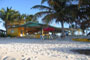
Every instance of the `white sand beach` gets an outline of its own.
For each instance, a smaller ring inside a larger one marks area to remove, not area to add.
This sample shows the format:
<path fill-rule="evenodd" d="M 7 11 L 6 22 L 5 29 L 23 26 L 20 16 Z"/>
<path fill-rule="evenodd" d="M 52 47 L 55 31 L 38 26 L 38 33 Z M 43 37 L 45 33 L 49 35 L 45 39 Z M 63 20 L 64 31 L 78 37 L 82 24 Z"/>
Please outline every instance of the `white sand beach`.
<path fill-rule="evenodd" d="M 78 52 L 74 52 L 71 50 L 78 49 L 89 49 L 90 51 L 90 42 L 78 42 L 67 39 L 65 40 L 58 39 L 56 40 L 43 40 L 37 39 L 17 38 L 0 38 L 0 60 L 90 60 L 90 54 L 88 55 L 82 54 L 76 53 Z"/>

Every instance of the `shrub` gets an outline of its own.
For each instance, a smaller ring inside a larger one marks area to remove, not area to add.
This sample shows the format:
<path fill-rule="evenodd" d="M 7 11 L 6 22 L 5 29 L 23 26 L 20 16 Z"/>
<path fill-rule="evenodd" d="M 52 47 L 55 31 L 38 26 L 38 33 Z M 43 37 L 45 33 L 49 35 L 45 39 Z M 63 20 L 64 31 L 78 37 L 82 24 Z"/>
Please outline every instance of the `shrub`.
<path fill-rule="evenodd" d="M 15 37 L 17 36 L 13 35 L 8 34 L 7 37 Z"/>
<path fill-rule="evenodd" d="M 0 37 L 6 37 L 6 35 L 2 33 L 1 32 Z"/>

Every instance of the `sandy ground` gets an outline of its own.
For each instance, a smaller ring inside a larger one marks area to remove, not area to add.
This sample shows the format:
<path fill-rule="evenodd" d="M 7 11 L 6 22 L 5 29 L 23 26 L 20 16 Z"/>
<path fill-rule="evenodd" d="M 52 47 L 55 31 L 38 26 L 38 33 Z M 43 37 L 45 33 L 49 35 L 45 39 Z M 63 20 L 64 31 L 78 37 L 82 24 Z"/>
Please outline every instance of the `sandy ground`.
<path fill-rule="evenodd" d="M 76 42 L 69 39 L 63 40 L 59 39 L 55 40 L 46 40 L 34 39 L 18 38 L 0 38 L 0 60 L 90 60 L 90 54 L 86 55 L 88 54 L 84 55 L 86 54 L 79 54 L 78 52 L 74 52 L 71 50 L 80 49 L 89 49 L 90 51 L 90 42 Z"/>

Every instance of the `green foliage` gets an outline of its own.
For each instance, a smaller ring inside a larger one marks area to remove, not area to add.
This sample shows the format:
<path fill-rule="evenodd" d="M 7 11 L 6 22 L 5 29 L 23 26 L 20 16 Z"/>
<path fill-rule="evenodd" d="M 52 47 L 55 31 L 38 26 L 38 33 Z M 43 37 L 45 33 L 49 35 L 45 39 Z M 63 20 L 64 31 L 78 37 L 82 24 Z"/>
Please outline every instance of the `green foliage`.
<path fill-rule="evenodd" d="M 36 17 L 33 15 L 26 15 L 26 22 L 30 21 L 34 22 L 38 22 Z"/>
<path fill-rule="evenodd" d="M 7 9 L 3 9 L 3 7 L 0 11 L 0 18 L 2 18 L 6 23 L 9 22 L 13 22 L 15 20 L 20 20 L 18 21 L 23 20 L 36 22 L 37 20 L 34 15 L 31 15 L 21 14 L 17 11 L 12 9 L 13 8 L 8 8 L 7 6 Z"/>
<path fill-rule="evenodd" d="M 17 37 L 14 35 L 8 34 L 7 37 Z"/>
<path fill-rule="evenodd" d="M 6 35 L 2 33 L 1 32 L 0 37 L 6 37 Z"/>
<path fill-rule="evenodd" d="M 75 18 L 76 20 L 76 22 L 80 27 L 82 30 L 86 30 L 85 29 L 90 27 L 90 0 L 79 0 L 79 7 L 77 12 L 76 10 L 77 14 Z"/>
<path fill-rule="evenodd" d="M 71 3 L 71 0 L 42 0 L 41 4 L 42 3 L 47 2 L 48 4 L 48 6 L 43 5 L 43 4 L 41 5 L 37 5 L 32 8 L 36 8 L 42 10 L 42 11 L 36 13 L 37 18 L 38 17 L 45 16 L 42 18 L 43 22 L 49 23 L 54 20 L 56 20 L 56 22 L 61 22 L 62 30 L 62 34 L 64 34 L 64 24 L 65 22 L 69 23 L 70 22 L 74 22 L 75 21 L 72 16 L 74 12 L 73 9 L 74 11 L 77 7 L 77 5 L 71 4 L 68 5 L 67 3 Z"/>
<path fill-rule="evenodd" d="M 34 15 L 31 15 L 21 14 L 17 11 L 12 9 L 13 8 L 8 8 L 7 6 L 7 9 L 3 9 L 3 7 L 0 11 L 0 18 L 5 21 L 6 35 L 7 33 L 7 26 L 8 22 L 12 22 L 16 20 L 19 22 L 22 20 L 26 20 L 27 23 L 29 21 L 38 22 L 36 18 L 35 19 Z"/>
<path fill-rule="evenodd" d="M 12 21 L 18 18 L 19 12 L 12 9 L 13 8 L 8 8 L 7 6 L 7 9 L 3 9 L 3 7 L 0 11 L 0 18 L 2 18 L 5 22 Z"/>

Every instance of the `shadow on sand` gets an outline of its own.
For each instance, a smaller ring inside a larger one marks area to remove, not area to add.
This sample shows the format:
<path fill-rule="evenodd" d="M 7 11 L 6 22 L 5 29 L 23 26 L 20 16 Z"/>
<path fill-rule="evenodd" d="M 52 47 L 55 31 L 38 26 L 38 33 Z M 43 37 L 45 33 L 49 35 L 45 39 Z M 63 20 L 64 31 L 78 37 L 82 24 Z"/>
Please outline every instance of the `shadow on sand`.
<path fill-rule="evenodd" d="M 75 52 L 80 54 L 89 55 L 90 57 L 90 49 L 74 49 L 70 51 Z"/>

